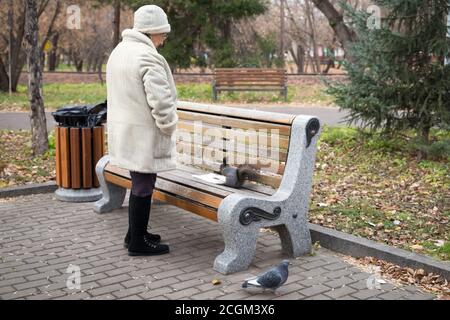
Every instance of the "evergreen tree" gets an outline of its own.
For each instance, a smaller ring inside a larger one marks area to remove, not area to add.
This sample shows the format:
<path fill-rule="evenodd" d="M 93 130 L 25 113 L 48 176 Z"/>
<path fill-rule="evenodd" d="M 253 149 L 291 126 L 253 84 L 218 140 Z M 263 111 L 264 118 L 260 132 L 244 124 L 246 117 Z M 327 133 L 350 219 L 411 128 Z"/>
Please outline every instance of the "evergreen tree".
<path fill-rule="evenodd" d="M 382 129 L 386 132 L 393 133 L 407 129 L 415 129 L 421 142 L 428 145 L 430 141 L 430 128 L 437 127 L 446 129 L 450 128 L 450 67 L 443 62 L 450 52 L 450 41 L 447 37 L 447 17 L 450 8 L 448 0 L 377 0 L 373 3 L 379 6 L 384 14 L 379 28 L 371 28 L 369 13 L 354 10 L 349 6 L 344 6 L 358 39 L 349 48 L 350 61 L 345 62 L 350 82 L 329 85 L 329 92 L 335 96 L 336 102 L 342 109 L 350 111 L 348 120 L 354 122 L 359 121 L 371 129 Z"/>
<path fill-rule="evenodd" d="M 261 14 L 267 10 L 269 4 L 269 0 L 156 0 L 151 3 L 159 6 L 164 9 L 168 16 L 172 29 L 169 38 L 161 52 L 167 59 L 169 63 L 173 67 L 188 68 L 191 63 L 191 58 L 195 56 L 195 49 L 197 44 L 201 44 L 208 47 L 212 50 L 212 62 L 217 67 L 230 67 L 234 66 L 234 50 L 232 44 L 232 23 L 237 20 Z M 135 10 L 141 6 L 149 3 L 145 0 L 129 0 L 127 1 Z"/>

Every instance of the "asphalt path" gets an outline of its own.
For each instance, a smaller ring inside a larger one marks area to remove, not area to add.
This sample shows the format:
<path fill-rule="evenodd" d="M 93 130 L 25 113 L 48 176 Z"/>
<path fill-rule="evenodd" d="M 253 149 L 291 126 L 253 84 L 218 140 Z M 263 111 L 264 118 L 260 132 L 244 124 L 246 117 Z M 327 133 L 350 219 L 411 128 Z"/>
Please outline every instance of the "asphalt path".
<path fill-rule="evenodd" d="M 237 105 L 232 105 L 235 107 L 239 107 L 264 111 L 277 112 L 291 114 L 300 114 L 316 116 L 325 124 L 329 126 L 345 126 L 344 119 L 348 113 L 339 110 L 338 108 L 334 107 L 318 105 L 294 106 L 272 105 L 257 106 L 249 105 L 245 105 L 241 106 Z M 0 129 L 15 130 L 30 130 L 30 116 L 28 112 L 0 112 Z M 51 117 L 51 112 L 46 113 L 48 130 L 52 130 L 57 125 L 52 116 Z"/>

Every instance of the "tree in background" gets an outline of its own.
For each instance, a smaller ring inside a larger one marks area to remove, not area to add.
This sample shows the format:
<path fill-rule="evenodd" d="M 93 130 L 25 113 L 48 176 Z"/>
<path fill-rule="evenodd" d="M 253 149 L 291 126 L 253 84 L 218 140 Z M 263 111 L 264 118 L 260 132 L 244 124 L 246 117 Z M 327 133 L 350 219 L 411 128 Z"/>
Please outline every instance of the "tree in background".
<path fill-rule="evenodd" d="M 12 38 L 8 36 L 9 28 L 4 28 L 0 29 L 0 91 L 6 92 L 9 91 L 9 83 L 11 79 L 12 91 L 16 93 L 19 78 L 26 61 L 26 55 L 22 46 L 25 34 L 26 12 L 26 0 L 16 0 L 0 5 L 0 21 L 8 21 L 8 13 L 11 13 L 11 28 Z M 36 2 L 37 8 L 37 18 L 40 24 L 42 24 L 41 36 L 39 40 L 39 45 L 42 51 L 47 41 L 53 35 L 55 22 L 61 11 L 61 4 L 59 0 L 41 0 Z M 12 67 L 11 74 L 9 72 L 9 67 L 10 62 Z M 43 14 L 47 11 L 47 15 Z"/>
<path fill-rule="evenodd" d="M 25 35 L 28 67 L 29 89 L 29 97 L 31 112 L 31 118 L 32 148 L 34 156 L 44 154 L 48 149 L 48 138 L 45 112 L 42 88 L 42 62 L 41 64 L 42 51 L 38 41 L 39 32 L 38 19 L 38 12 L 36 0 L 26 0 L 26 5 L 25 9 L 26 13 L 26 20 Z"/>
<path fill-rule="evenodd" d="M 449 128 L 450 124 L 450 66 L 445 66 L 443 60 L 450 54 L 450 42 L 447 36 L 447 17 L 449 10 L 448 0 L 417 1 L 413 0 L 378 0 L 373 2 L 378 5 L 385 14 L 380 28 L 373 28 L 368 23 L 369 15 L 365 12 L 354 10 L 347 6 L 346 10 L 352 20 L 358 40 L 348 48 L 352 60 L 345 63 L 350 82 L 331 86 L 329 92 L 335 96 L 337 104 L 343 109 L 350 111 L 349 120 L 354 122 L 359 121 L 371 129 L 381 129 L 385 132 L 394 133 L 410 128 L 417 132 L 417 138 L 424 147 L 420 149 L 418 156 L 421 158 L 425 156 L 430 144 L 430 129 L 434 127 Z"/>

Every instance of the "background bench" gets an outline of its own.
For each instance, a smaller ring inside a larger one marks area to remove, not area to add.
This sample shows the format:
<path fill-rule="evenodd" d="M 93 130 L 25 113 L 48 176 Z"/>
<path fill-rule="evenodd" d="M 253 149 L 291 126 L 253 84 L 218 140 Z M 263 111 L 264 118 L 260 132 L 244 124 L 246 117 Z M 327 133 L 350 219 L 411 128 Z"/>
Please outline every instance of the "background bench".
<path fill-rule="evenodd" d="M 256 248 L 257 238 L 261 228 L 272 228 L 278 232 L 281 237 L 283 252 L 295 257 L 311 252 L 311 243 L 307 214 L 315 159 L 316 147 L 320 126 L 318 119 L 308 116 L 298 116 L 218 106 L 180 102 L 178 109 L 179 118 L 177 147 L 179 167 L 175 170 L 158 174 L 158 178 L 154 194 L 154 199 L 163 201 L 217 222 L 221 225 L 226 249 L 215 260 L 214 266 L 215 270 L 226 274 L 244 270 L 250 265 Z M 121 207 L 124 201 L 127 189 L 131 189 L 131 179 L 128 171 L 109 164 L 109 156 L 104 156 L 97 165 L 97 174 L 103 190 L 104 197 L 95 204 L 95 210 L 101 214 Z M 252 181 L 245 183 L 242 189 L 235 189 L 198 180 L 191 175 L 219 171 L 223 156 L 227 156 L 232 165 L 250 163 L 257 172 Z M 218 140 L 215 145 L 210 145 L 211 136 L 218 133 L 238 138 L 234 148 L 227 144 L 228 139 Z M 278 139 L 263 139 L 264 132 L 278 133 Z M 259 138 L 259 147 L 268 153 L 256 153 L 256 138 Z M 202 128 L 196 127 L 195 121 L 202 121 Z M 203 143 L 195 142 L 194 138 L 204 138 Z M 193 141 L 186 141 L 186 133 L 191 137 Z"/>
<path fill-rule="evenodd" d="M 214 77 L 212 86 L 213 90 L 213 97 L 214 101 L 217 101 L 219 93 L 223 91 L 278 91 L 287 101 L 287 77 L 286 70 L 282 69 L 269 69 L 247 68 L 220 68 L 214 70 Z"/>

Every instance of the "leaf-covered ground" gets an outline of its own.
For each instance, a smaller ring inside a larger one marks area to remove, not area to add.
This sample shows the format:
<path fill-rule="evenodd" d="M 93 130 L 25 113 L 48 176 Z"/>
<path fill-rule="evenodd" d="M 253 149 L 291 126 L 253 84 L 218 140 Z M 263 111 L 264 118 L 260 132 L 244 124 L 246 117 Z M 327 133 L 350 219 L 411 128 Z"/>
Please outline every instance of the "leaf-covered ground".
<path fill-rule="evenodd" d="M 44 155 L 37 157 L 32 157 L 31 140 L 31 136 L 30 131 L 18 131 L 0 130 L 0 188 L 17 185 L 21 185 L 33 183 L 42 183 L 56 179 L 54 148 L 54 141 L 53 134 L 51 134 L 49 143 L 52 149 Z"/>
<path fill-rule="evenodd" d="M 355 129 L 333 128 L 324 131 L 320 141 L 310 211 L 311 222 L 401 248 L 429 255 L 444 260 L 450 260 L 450 168 L 449 159 L 432 160 L 418 162 L 404 142 L 385 139 L 375 136 L 371 137 L 359 134 Z M 31 155 L 30 136 L 29 131 L 0 131 L 0 188 L 15 185 L 22 185 L 28 183 L 38 183 L 55 180 L 54 149 L 51 149 L 46 155 L 33 159 Z M 50 136 L 50 146 L 54 148 L 54 138 Z"/>
<path fill-rule="evenodd" d="M 354 129 L 335 128 L 324 131 L 320 142 L 314 182 L 313 199 L 310 210 L 310 218 L 311 222 L 352 234 L 413 251 L 427 254 L 443 260 L 450 260 L 450 166 L 448 158 L 437 161 L 417 161 L 415 155 L 408 150 L 408 144 L 401 140 L 392 140 L 376 136 L 370 137 L 361 135 Z"/>

